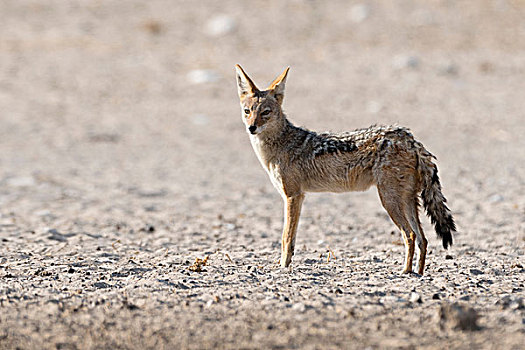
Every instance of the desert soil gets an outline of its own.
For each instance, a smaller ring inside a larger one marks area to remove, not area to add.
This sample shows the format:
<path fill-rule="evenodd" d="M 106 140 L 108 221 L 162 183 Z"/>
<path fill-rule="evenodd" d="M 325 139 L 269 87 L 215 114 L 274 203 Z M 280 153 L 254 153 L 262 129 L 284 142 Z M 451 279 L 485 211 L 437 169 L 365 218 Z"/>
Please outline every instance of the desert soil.
<path fill-rule="evenodd" d="M 3 0 L 0 9 L 0 348 L 41 349 L 194 349 L 209 348 L 242 349 L 429 348 L 468 348 L 519 349 L 525 344 L 524 272 L 525 234 L 525 4 L 521 1 L 299 1 L 72 1 Z M 400 234 L 382 209 L 375 188 L 363 193 L 307 195 L 303 210 L 292 269 L 278 267 L 283 203 L 256 159 L 241 121 L 233 68 L 239 62 L 261 87 L 291 65 L 284 106 L 292 122 L 312 129 L 340 131 L 380 124 L 406 125 L 437 156 L 443 187 L 459 227 L 453 247 L 445 252 L 426 218 L 424 227 L 430 242 L 426 275 L 401 275 L 404 252 Z M 208 259 L 200 272 L 189 269 L 197 258 Z"/>

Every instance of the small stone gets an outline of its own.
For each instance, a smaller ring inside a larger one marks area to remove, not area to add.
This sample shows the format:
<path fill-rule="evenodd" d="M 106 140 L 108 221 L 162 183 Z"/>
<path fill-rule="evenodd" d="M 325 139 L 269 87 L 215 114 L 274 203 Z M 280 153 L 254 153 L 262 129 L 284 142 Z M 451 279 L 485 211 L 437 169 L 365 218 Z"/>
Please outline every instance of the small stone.
<path fill-rule="evenodd" d="M 496 305 L 498 305 L 503 309 L 520 310 L 524 308 L 523 301 L 523 299 L 519 297 L 514 297 L 510 295 L 506 295 L 496 302 Z"/>
<path fill-rule="evenodd" d="M 179 281 L 176 285 L 177 288 L 185 290 L 189 289 L 191 288 L 186 285 L 180 282 Z"/>
<path fill-rule="evenodd" d="M 445 257 L 446 260 L 450 260 L 454 259 L 452 255 L 448 255 L 448 253 Z"/>
<path fill-rule="evenodd" d="M 478 269 L 471 269 L 469 270 L 470 274 L 477 275 L 485 274 L 484 273 L 484 272 Z"/>
<path fill-rule="evenodd" d="M 278 298 L 282 301 L 288 302 L 291 300 L 286 296 L 280 296 L 280 298 Z"/>
<path fill-rule="evenodd" d="M 140 189 L 135 192 L 139 197 L 149 198 L 162 197 L 163 197 L 167 195 L 168 194 L 166 190 L 164 189 Z"/>
<path fill-rule="evenodd" d="M 360 3 L 362 4 L 357 4 L 353 6 L 350 10 L 350 19 L 355 23 L 360 23 L 367 19 L 369 17 L 370 13 L 370 8 L 368 5 L 364 4 Z"/>
<path fill-rule="evenodd" d="M 390 295 L 388 296 L 384 296 L 378 300 L 380 304 L 399 303 L 403 303 L 407 301 L 406 299 L 396 296 Z"/>
<path fill-rule="evenodd" d="M 435 300 L 440 300 L 440 296 L 439 293 L 436 293 L 432 295 L 432 299 Z"/>
<path fill-rule="evenodd" d="M 474 309 L 464 304 L 456 303 L 451 304 L 445 304 L 440 306 L 439 313 L 439 321 L 441 328 L 447 327 L 460 330 L 467 331 L 472 331 L 479 330 L 480 328 L 477 323 L 479 317 L 478 312 Z"/>
<path fill-rule="evenodd" d="M 443 75 L 456 76 L 459 74 L 459 70 L 458 66 L 453 63 L 449 63 L 444 65 L 439 69 L 439 73 Z"/>
<path fill-rule="evenodd" d="M 129 310 L 136 310 L 140 309 L 138 305 L 133 304 L 126 300 L 124 300 L 123 303 L 123 308 L 125 308 Z"/>
<path fill-rule="evenodd" d="M 97 132 L 99 133 L 89 133 L 88 138 L 89 142 L 96 143 L 117 143 L 120 139 L 120 135 L 113 133 Z"/>
<path fill-rule="evenodd" d="M 67 271 L 67 273 L 74 273 L 76 270 L 72 267 L 70 267 Z"/>
<path fill-rule="evenodd" d="M 510 309 L 513 310 L 520 310 L 524 309 L 523 299 L 521 298 L 516 298 L 518 299 L 513 300 L 510 305 Z"/>
<path fill-rule="evenodd" d="M 478 70 L 483 73 L 491 73 L 493 72 L 495 67 L 493 66 L 495 65 L 490 62 L 486 61 L 482 62 L 481 62 L 478 67 Z"/>
<path fill-rule="evenodd" d="M 142 28 L 149 33 L 153 35 L 158 35 L 162 32 L 163 28 L 163 26 L 159 21 L 152 19 L 149 20 L 143 23 Z"/>
<path fill-rule="evenodd" d="M 420 61 L 418 57 L 411 55 L 396 55 L 392 60 L 392 64 L 393 68 L 397 70 L 408 69 L 415 69 L 419 67 L 420 63 Z"/>
<path fill-rule="evenodd" d="M 40 217 L 53 216 L 51 212 L 50 211 L 46 209 L 41 209 L 43 210 L 39 210 L 33 213 L 35 214 L 35 215 Z"/>
<path fill-rule="evenodd" d="M 146 205 L 145 207 L 144 205 L 144 210 L 148 212 L 154 212 L 158 211 L 157 207 L 154 205 Z"/>
<path fill-rule="evenodd" d="M 203 114 L 197 114 L 193 116 L 191 120 L 194 125 L 207 125 L 209 122 L 209 117 Z"/>
<path fill-rule="evenodd" d="M 219 74 L 216 72 L 212 70 L 204 69 L 196 69 L 196 70 L 189 71 L 187 75 L 187 79 L 190 83 L 195 84 L 213 83 L 219 80 Z"/>
<path fill-rule="evenodd" d="M 380 102 L 376 101 L 369 101 L 367 104 L 366 108 L 367 112 L 371 113 L 372 114 L 376 114 L 380 112 L 383 108 L 382 104 Z"/>
<path fill-rule="evenodd" d="M 67 237 L 56 230 L 56 229 L 53 228 L 48 230 L 45 232 L 51 235 L 47 237 L 49 238 L 47 239 L 55 240 L 61 242 L 65 242 L 67 241 Z"/>
<path fill-rule="evenodd" d="M 216 37 L 222 36 L 232 32 L 236 29 L 237 25 L 235 20 L 230 16 L 223 14 L 222 15 L 218 15 L 209 20 L 206 25 L 206 32 L 209 36 Z"/>
<path fill-rule="evenodd" d="M 33 177 L 31 176 L 21 176 L 19 177 L 15 177 L 7 178 L 5 182 L 7 186 L 16 187 L 27 187 L 34 186 L 36 183 Z"/>
<path fill-rule="evenodd" d="M 410 295 L 409 301 L 412 303 L 420 303 L 421 305 L 422 301 L 421 296 L 417 293 L 416 292 L 412 292 Z"/>
<path fill-rule="evenodd" d="M 111 286 L 111 285 L 105 282 L 95 282 L 94 285 L 94 287 L 99 289 L 110 288 Z"/>
<path fill-rule="evenodd" d="M 231 223 L 227 223 L 223 224 L 224 228 L 230 231 L 235 229 L 236 227 L 236 225 Z"/>
<path fill-rule="evenodd" d="M 499 203 L 503 201 L 504 201 L 504 197 L 502 195 L 498 194 L 493 194 L 495 195 L 490 196 L 488 200 L 491 203 Z"/>
<path fill-rule="evenodd" d="M 306 308 L 305 304 L 301 303 L 297 303 L 293 305 L 292 308 L 294 311 L 301 312 L 301 313 L 306 311 Z"/>

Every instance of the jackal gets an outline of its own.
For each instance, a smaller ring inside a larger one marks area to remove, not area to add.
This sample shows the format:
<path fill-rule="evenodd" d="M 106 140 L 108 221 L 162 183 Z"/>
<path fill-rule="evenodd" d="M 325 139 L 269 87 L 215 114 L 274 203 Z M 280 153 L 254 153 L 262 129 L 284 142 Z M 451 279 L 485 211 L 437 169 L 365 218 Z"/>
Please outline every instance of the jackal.
<path fill-rule="evenodd" d="M 364 191 L 373 185 L 377 187 L 382 205 L 401 232 L 406 249 L 403 273 L 411 273 L 416 242 L 419 250 L 418 273 L 424 272 L 427 243 L 418 215 L 420 195 L 427 213 L 446 250 L 452 243 L 452 234 L 456 229 L 452 215 L 445 203 L 446 199 L 442 193 L 436 165 L 433 161 L 434 156 L 419 142 L 415 140 L 409 129 L 397 126 L 377 126 L 341 133 L 319 133 L 295 126 L 288 120 L 282 109 L 286 79 L 289 68 L 274 80 L 266 90 L 259 90 L 240 66 L 236 65 L 238 92 L 244 121 L 254 150 L 260 162 L 284 200 L 285 208 L 284 228 L 282 235 L 280 264 L 284 267 L 289 266 L 293 255 L 297 228 L 305 192 L 331 192 Z"/>

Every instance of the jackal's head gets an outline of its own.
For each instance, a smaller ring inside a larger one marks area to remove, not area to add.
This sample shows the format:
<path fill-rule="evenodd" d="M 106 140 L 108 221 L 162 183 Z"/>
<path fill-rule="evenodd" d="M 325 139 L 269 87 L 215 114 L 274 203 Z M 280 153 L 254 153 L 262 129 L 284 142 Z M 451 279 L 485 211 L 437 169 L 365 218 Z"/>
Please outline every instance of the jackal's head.
<path fill-rule="evenodd" d="M 284 96 L 285 83 L 289 68 L 286 68 L 284 72 L 272 82 L 266 90 L 259 90 L 253 82 L 244 71 L 240 65 L 236 65 L 238 92 L 242 111 L 243 119 L 249 133 L 253 135 L 264 133 L 268 133 L 279 130 L 282 126 L 284 119 L 281 107 Z"/>

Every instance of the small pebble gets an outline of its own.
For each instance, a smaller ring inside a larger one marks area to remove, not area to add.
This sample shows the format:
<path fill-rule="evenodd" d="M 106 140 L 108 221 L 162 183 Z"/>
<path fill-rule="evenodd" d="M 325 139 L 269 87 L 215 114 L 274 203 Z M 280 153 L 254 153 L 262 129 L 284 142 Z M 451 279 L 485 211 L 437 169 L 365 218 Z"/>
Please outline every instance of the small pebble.
<path fill-rule="evenodd" d="M 372 114 L 376 114 L 380 112 L 383 108 L 382 104 L 380 102 L 371 100 L 373 101 L 371 101 L 368 102 L 366 108 L 367 112 L 371 113 Z"/>
<path fill-rule="evenodd" d="M 466 331 L 472 331 L 479 330 L 480 328 L 477 323 L 479 316 L 478 312 L 474 309 L 464 304 L 455 303 L 451 304 L 444 304 L 440 306 L 439 313 L 439 318 L 441 327 L 447 326 L 451 328 Z"/>
<path fill-rule="evenodd" d="M 420 61 L 418 57 L 411 55 L 405 55 L 401 54 L 403 55 L 398 55 L 392 58 L 392 67 L 397 70 L 408 69 L 415 69 L 419 67 L 420 63 Z"/>
<path fill-rule="evenodd" d="M 149 20 L 143 23 L 142 28 L 149 33 L 153 35 L 158 35 L 162 32 L 163 26 L 159 21 L 152 19 Z"/>
<path fill-rule="evenodd" d="M 410 296 L 409 301 L 413 303 L 422 303 L 422 301 L 421 297 L 418 293 L 414 292 L 412 292 Z"/>
<path fill-rule="evenodd" d="M 469 270 L 470 274 L 477 275 L 485 274 L 484 273 L 484 272 L 478 269 L 471 269 Z"/>
<path fill-rule="evenodd" d="M 19 177 L 12 177 L 5 180 L 5 184 L 8 186 L 15 187 L 27 187 L 34 186 L 36 183 L 33 177 L 31 176 L 21 176 Z"/>
<path fill-rule="evenodd" d="M 207 125 L 209 122 L 209 117 L 203 114 L 197 114 L 193 116 L 191 120 L 194 125 L 200 125 L 198 126 Z"/>
<path fill-rule="evenodd" d="M 449 63 L 443 66 L 439 69 L 439 73 L 443 75 L 456 76 L 459 74 L 459 70 L 458 66 L 453 63 Z"/>
<path fill-rule="evenodd" d="M 301 312 L 301 313 L 306 311 L 306 307 L 305 304 L 301 303 L 297 303 L 293 305 L 292 308 L 295 311 Z"/>
<path fill-rule="evenodd" d="M 198 69 L 188 72 L 187 77 L 188 82 L 195 84 L 213 83 L 219 80 L 219 75 L 216 71 L 205 69 Z"/>
<path fill-rule="evenodd" d="M 369 17 L 370 13 L 370 8 L 368 5 L 364 4 L 360 3 L 362 4 L 357 4 L 353 6 L 350 10 L 350 19 L 355 23 L 360 23 L 364 21 Z"/>
<path fill-rule="evenodd" d="M 99 289 L 110 288 L 111 286 L 111 285 L 105 282 L 95 282 L 94 285 L 94 287 Z"/>
<path fill-rule="evenodd" d="M 504 197 L 502 195 L 498 194 L 493 194 L 495 195 L 490 196 L 488 200 L 491 203 L 499 203 L 503 201 L 504 201 Z"/>
<path fill-rule="evenodd" d="M 230 231 L 235 229 L 236 227 L 236 225 L 231 223 L 226 223 L 224 224 L 223 225 L 223 226 L 225 229 Z"/>
<path fill-rule="evenodd" d="M 236 29 L 237 25 L 235 20 L 230 16 L 222 14 L 224 15 L 218 15 L 208 21 L 206 25 L 206 32 L 209 36 L 216 37 L 222 36 L 232 32 Z"/>

